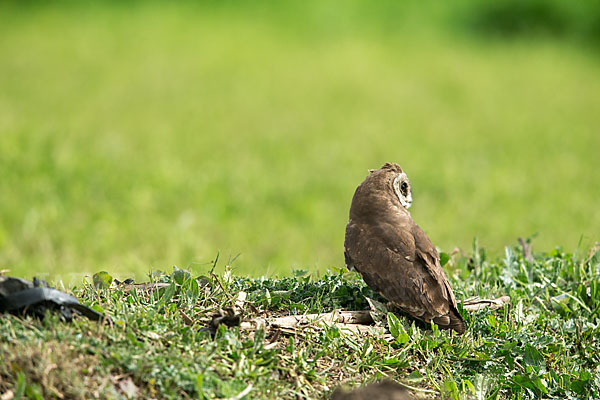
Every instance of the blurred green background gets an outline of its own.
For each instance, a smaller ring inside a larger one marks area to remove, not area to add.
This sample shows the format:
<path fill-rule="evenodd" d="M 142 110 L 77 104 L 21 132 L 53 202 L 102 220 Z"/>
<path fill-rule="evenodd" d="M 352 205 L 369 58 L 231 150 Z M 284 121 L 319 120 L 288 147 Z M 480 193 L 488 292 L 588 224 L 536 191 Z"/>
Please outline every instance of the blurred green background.
<path fill-rule="evenodd" d="M 446 4 L 436 1 L 238 1 L 186 2 L 1 2 L 0 14 L 0 268 L 19 276 L 72 280 L 103 269 L 118 277 L 142 277 L 152 269 L 170 270 L 172 264 L 200 271 L 220 252 L 219 269 L 240 254 L 233 264 L 236 273 L 255 275 L 287 275 L 293 269 L 321 270 L 343 264 L 343 238 L 351 196 L 370 168 L 377 168 L 387 161 L 398 162 L 407 172 L 414 188 L 412 215 L 441 250 L 469 249 L 474 236 L 490 253 L 499 254 L 518 237 L 535 235 L 534 249 L 584 249 L 600 237 L 600 9 L 598 2 L 520 1 L 459 1 Z"/>

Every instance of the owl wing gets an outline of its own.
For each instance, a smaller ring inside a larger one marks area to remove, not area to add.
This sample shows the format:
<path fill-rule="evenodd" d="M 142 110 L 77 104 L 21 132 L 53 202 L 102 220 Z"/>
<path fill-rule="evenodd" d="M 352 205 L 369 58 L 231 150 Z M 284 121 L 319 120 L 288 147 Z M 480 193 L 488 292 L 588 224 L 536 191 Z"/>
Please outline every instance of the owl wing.
<path fill-rule="evenodd" d="M 385 223 L 374 225 L 349 223 L 346 230 L 345 251 L 347 265 L 354 267 L 363 277 L 368 286 L 375 290 L 398 307 L 415 317 L 428 322 L 432 320 L 442 327 L 451 328 L 460 333 L 464 332 L 464 323 L 458 312 L 452 291 L 440 265 L 437 253 L 430 241 L 420 228 L 411 220 L 400 225 Z"/>
<path fill-rule="evenodd" d="M 458 311 L 454 294 L 449 282 L 443 271 L 437 251 L 430 240 L 424 232 L 417 224 L 413 222 L 413 236 L 415 237 L 416 251 L 416 255 L 421 261 L 432 277 L 436 280 L 438 287 L 449 307 L 448 313 L 437 318 L 437 321 L 434 317 L 434 322 L 442 326 L 445 325 L 459 333 L 463 333 L 465 330 L 464 320 Z"/>

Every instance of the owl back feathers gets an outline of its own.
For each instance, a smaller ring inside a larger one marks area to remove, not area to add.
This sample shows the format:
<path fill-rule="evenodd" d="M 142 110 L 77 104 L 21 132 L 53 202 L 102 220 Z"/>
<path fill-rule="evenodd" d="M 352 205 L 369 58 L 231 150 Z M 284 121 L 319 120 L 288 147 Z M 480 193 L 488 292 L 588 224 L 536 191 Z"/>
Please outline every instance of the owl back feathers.
<path fill-rule="evenodd" d="M 456 302 L 453 292 L 440 264 L 438 253 L 428 237 L 412 219 L 408 211 L 400 205 L 390 185 L 396 175 L 403 172 L 397 164 L 387 164 L 379 170 L 372 172 L 357 189 L 353 198 L 344 244 L 346 264 L 360 273 L 368 286 L 379 293 L 395 306 L 412 316 L 426 322 L 432 321 L 444 329 L 451 329 L 462 335 L 465 330 L 465 324 L 457 309 Z"/>

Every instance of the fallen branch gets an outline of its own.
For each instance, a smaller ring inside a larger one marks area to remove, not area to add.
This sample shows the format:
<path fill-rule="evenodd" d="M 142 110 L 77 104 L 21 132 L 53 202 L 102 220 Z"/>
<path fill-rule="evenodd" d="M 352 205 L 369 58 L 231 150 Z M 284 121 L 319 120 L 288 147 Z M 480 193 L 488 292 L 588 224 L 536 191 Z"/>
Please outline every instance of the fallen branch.
<path fill-rule="evenodd" d="M 494 310 L 501 308 L 505 305 L 510 303 L 510 296 L 502 296 L 496 299 L 481 299 L 477 297 L 465 300 L 463 303 L 463 307 L 466 311 L 473 312 L 482 310 L 488 308 Z"/>
<path fill-rule="evenodd" d="M 373 321 L 368 310 L 358 311 L 344 311 L 336 310 L 329 313 L 285 316 L 272 318 L 258 318 L 251 321 L 246 321 L 241 323 L 241 328 L 250 330 L 263 329 L 269 327 L 281 329 L 287 333 L 291 330 L 310 327 L 320 324 L 331 326 L 335 325 L 341 330 L 345 330 L 360 334 L 371 332 L 375 327 L 371 326 Z"/>
<path fill-rule="evenodd" d="M 351 311 L 335 310 L 329 313 L 317 314 L 294 315 L 269 318 L 257 318 L 251 321 L 245 321 L 241 323 L 241 329 L 253 330 L 271 328 L 283 329 L 286 333 L 292 332 L 296 329 L 310 327 L 319 324 L 324 324 L 330 326 L 334 325 L 343 330 L 347 330 L 358 333 L 366 333 L 372 331 L 374 321 L 369 310 Z M 503 296 L 496 299 L 481 299 L 477 297 L 465 300 L 463 303 L 463 307 L 466 311 L 473 312 L 482 310 L 488 308 L 492 310 L 496 310 L 510 303 L 510 296 Z"/>
<path fill-rule="evenodd" d="M 350 324 L 369 324 L 373 323 L 369 310 L 353 311 L 334 310 L 334 311 L 322 314 L 314 314 L 296 315 L 277 317 L 270 320 L 270 324 L 280 327 L 293 327 L 310 324 L 318 322 Z"/>
<path fill-rule="evenodd" d="M 330 324 L 324 323 L 330 326 L 335 325 L 339 329 L 343 331 L 350 331 L 354 333 L 361 334 L 367 334 L 372 333 L 376 331 L 382 334 L 386 331 L 384 328 L 379 326 L 359 324 L 332 323 Z"/>
<path fill-rule="evenodd" d="M 171 285 L 168 283 L 155 282 L 157 283 L 151 283 L 129 284 L 124 284 L 118 287 L 120 289 L 124 291 L 129 292 L 135 290 L 143 290 L 149 292 L 153 290 L 165 289 Z"/>

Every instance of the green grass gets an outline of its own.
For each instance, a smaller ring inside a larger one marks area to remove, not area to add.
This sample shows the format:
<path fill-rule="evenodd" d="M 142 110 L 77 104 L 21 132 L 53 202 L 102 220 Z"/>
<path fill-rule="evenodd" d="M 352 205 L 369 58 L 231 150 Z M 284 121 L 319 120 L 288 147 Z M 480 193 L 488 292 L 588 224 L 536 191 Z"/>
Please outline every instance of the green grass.
<path fill-rule="evenodd" d="M 371 292 L 356 275 L 336 270 L 319 276 L 298 272 L 284 279 L 250 278 L 228 274 L 211 275 L 209 266 L 198 279 L 188 279 L 179 284 L 166 274 L 157 278 L 172 285 L 160 294 L 124 293 L 121 289 L 97 290 L 86 284 L 68 289 L 89 305 L 106 311 L 115 325 L 110 326 L 79 319 L 70 325 L 49 314 L 43 321 L 4 316 L 0 320 L 0 392 L 24 393 L 30 398 L 127 398 L 127 390 L 141 398 L 231 398 L 251 386 L 247 399 L 327 398 L 338 385 L 353 386 L 389 378 L 418 389 L 421 396 L 454 399 L 478 398 L 493 399 L 569 398 L 588 399 L 600 397 L 600 345 L 599 338 L 600 282 L 600 252 L 596 248 L 582 254 L 570 254 L 558 249 L 548 253 L 534 254 L 535 261 L 524 260 L 520 247 L 507 247 L 503 258 L 489 259 L 477 245 L 467 257 L 456 253 L 446 266 L 459 302 L 475 294 L 487 298 L 510 294 L 512 305 L 498 311 L 462 312 L 468 326 L 465 335 L 459 336 L 415 324 L 407 318 L 388 316 L 394 337 L 349 334 L 334 327 L 277 333 L 276 329 L 253 331 L 220 325 L 213 340 L 206 328 L 212 314 L 221 308 L 232 306 L 241 290 L 249 294 L 242 314 L 246 322 L 260 317 L 298 313 L 327 312 L 333 309 L 363 309 Z"/>
<path fill-rule="evenodd" d="M 165 269 L 175 264 L 196 269 L 219 251 L 225 259 L 241 253 L 234 265 L 236 273 L 273 276 L 299 267 L 314 271 L 342 265 L 343 234 L 352 193 L 368 171 L 388 161 L 399 162 L 408 173 L 414 188 L 413 216 L 441 249 L 468 248 L 474 236 L 493 254 L 500 254 L 505 243 L 538 233 L 536 245 L 549 251 L 558 242 L 568 249 L 585 248 L 598 239 L 600 186 L 597 181 L 600 115 L 600 64 L 588 47 L 565 38 L 537 37 L 506 41 L 444 27 L 441 21 L 449 20 L 448 7 L 383 4 L 374 8 L 360 0 L 343 7 L 335 0 L 283 7 L 265 1 L 255 7 L 238 1 L 222 6 L 215 4 L 162 4 L 157 2 L 86 4 L 2 4 L 0 12 L 0 267 L 20 276 L 43 276 L 77 283 L 84 274 L 103 269 L 114 275 L 143 277 L 150 269 Z"/>
<path fill-rule="evenodd" d="M 247 398 L 323 398 L 340 384 L 354 386 L 388 377 L 444 398 L 599 398 L 600 255 L 586 252 L 599 237 L 600 76 L 593 11 L 557 1 L 507 1 L 493 7 L 476 0 L 446 6 L 434 2 L 356 1 L 261 2 L 160 3 L 3 2 L 0 6 L 0 266 L 11 275 L 46 278 L 112 316 L 114 327 L 81 320 L 66 325 L 51 315 L 43 321 L 0 316 L 0 394 L 8 390 L 34 398 L 120 398 L 134 385 L 140 398 L 228 398 L 253 385 Z M 231 305 L 241 290 L 248 293 L 247 321 L 261 316 L 364 308 L 371 293 L 355 275 L 341 272 L 343 235 L 352 193 L 368 171 L 388 161 L 399 162 L 408 173 L 414 190 L 413 216 L 440 249 L 469 248 L 475 236 L 488 253 L 476 246 L 469 257 L 456 254 L 446 268 L 458 299 L 511 295 L 512 307 L 495 312 L 463 313 L 469 329 L 461 338 L 389 317 L 396 338 L 352 336 L 331 327 L 292 335 L 219 328 L 214 341 L 205 328 L 215 310 Z M 206 278 L 173 285 L 169 292 L 148 297 L 115 290 L 96 292 L 81 277 L 103 269 L 119 279 L 134 277 L 140 282 L 149 271 L 169 269 L 174 263 Z M 535 235 L 536 261 L 524 261 L 519 248 L 504 249 L 504 244 Z M 208 272 L 218 251 L 222 257 L 213 274 Z"/>

